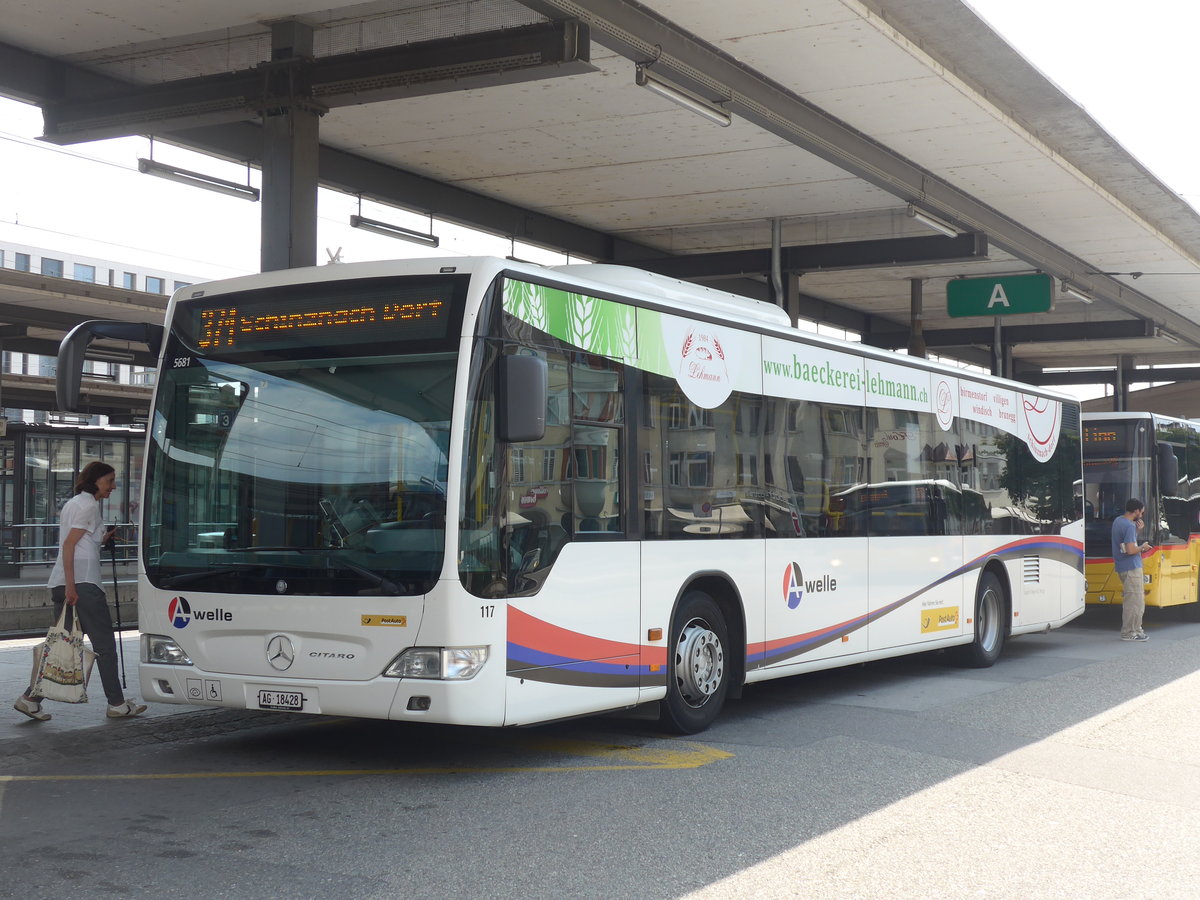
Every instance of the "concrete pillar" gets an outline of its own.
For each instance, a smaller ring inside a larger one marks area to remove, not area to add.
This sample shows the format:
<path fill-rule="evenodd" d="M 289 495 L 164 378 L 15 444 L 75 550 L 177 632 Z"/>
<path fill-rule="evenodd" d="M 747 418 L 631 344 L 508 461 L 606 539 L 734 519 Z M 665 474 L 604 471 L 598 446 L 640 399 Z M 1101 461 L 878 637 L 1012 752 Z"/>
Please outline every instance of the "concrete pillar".
<path fill-rule="evenodd" d="M 908 346 L 908 354 L 915 357 L 928 358 L 927 348 L 923 333 L 923 279 L 913 277 L 910 281 L 910 334 Z"/>
<path fill-rule="evenodd" d="M 281 101 L 263 112 L 263 134 L 264 140 L 262 200 L 261 269 L 265 271 L 317 265 L 317 190 L 319 138 L 319 113 L 308 97 L 298 94 L 275 99 Z M 272 24 L 272 62 L 312 56 L 313 40 L 311 27 L 294 21 Z"/>

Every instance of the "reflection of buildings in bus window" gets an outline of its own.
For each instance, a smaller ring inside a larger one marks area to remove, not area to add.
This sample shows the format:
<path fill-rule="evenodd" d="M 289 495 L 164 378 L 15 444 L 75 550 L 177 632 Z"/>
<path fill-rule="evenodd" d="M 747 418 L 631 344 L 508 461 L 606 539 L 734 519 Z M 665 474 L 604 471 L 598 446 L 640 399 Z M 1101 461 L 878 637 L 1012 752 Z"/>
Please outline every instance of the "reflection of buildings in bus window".
<path fill-rule="evenodd" d="M 758 484 L 758 457 L 756 453 L 738 453 L 737 458 L 737 485 L 742 486 L 753 486 Z"/>
<path fill-rule="evenodd" d="M 762 400 L 758 398 L 744 398 L 737 401 L 735 424 L 735 433 L 753 436 L 759 434 L 759 426 L 762 414 Z"/>
<path fill-rule="evenodd" d="M 559 479 L 558 459 L 559 459 L 558 453 L 560 448 L 547 448 L 542 450 L 542 478 L 543 482 L 557 482 Z"/>
<path fill-rule="evenodd" d="M 714 486 L 713 471 L 714 453 L 704 451 L 691 451 L 683 453 L 672 453 L 669 457 L 669 485 L 673 487 L 700 488 L 708 488 Z"/>
<path fill-rule="evenodd" d="M 620 392 L 620 383 L 618 373 L 607 366 L 612 364 L 602 360 L 593 360 L 591 365 L 580 363 L 572 365 L 573 417 L 577 420 L 601 422 L 618 422 L 623 420 L 623 398 Z"/>
<path fill-rule="evenodd" d="M 826 424 L 828 433 L 839 435 L 852 435 L 857 434 L 860 411 L 846 408 L 831 407 L 826 410 Z"/>
<path fill-rule="evenodd" d="M 525 471 L 525 452 L 523 448 L 515 447 L 510 450 L 510 480 L 515 484 L 523 484 L 528 481 Z"/>

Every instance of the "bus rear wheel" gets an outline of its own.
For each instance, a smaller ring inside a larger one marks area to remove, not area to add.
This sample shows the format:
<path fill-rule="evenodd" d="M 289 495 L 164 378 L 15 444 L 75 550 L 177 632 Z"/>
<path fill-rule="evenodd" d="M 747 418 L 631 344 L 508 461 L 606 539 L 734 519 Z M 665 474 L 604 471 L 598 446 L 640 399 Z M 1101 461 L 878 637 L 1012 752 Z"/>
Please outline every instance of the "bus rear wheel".
<path fill-rule="evenodd" d="M 671 645 L 668 667 L 667 694 L 661 705 L 660 724 L 668 730 L 683 734 L 697 733 L 707 728 L 718 717 L 727 694 L 730 668 L 728 631 L 723 614 L 714 599 L 703 591 L 693 590 L 686 593 L 680 603 L 670 631 Z"/>
<path fill-rule="evenodd" d="M 975 634 L 972 642 L 958 649 L 957 659 L 962 665 L 975 668 L 986 668 L 994 664 L 1001 654 L 1006 636 L 1006 606 L 1004 590 L 998 577 L 993 572 L 983 572 L 980 578 L 975 603 Z"/>

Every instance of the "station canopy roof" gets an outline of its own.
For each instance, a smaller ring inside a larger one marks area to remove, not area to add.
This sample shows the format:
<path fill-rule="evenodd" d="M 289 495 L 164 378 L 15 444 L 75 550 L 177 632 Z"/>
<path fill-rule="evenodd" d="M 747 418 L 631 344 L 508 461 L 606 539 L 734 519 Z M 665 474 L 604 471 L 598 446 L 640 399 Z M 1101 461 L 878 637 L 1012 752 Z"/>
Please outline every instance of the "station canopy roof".
<path fill-rule="evenodd" d="M 43 106 L 47 139 L 63 144 L 140 133 L 256 165 L 262 160 L 262 118 L 292 103 L 320 111 L 319 179 L 328 186 L 590 259 L 633 264 L 763 299 L 769 294 L 773 221 L 793 313 L 860 332 L 869 344 L 907 347 L 914 279 L 921 279 L 923 327 L 929 352 L 989 365 L 995 335 L 993 317 L 949 318 L 944 290 L 949 279 L 1043 272 L 1054 279 L 1051 310 L 1001 318 L 1017 378 L 1064 384 L 1044 368 L 1200 364 L 1200 276 L 1200 236 L 1200 217 L 958 0 L 738 0 L 443 0 L 388 0 L 333 7 L 328 0 L 107 0 L 102 4 L 46 0 L 9 5 L 0 21 L 0 93 Z M 915 210 L 950 226 L 948 235 L 910 213 Z M 680 105 L 681 89 L 702 112 Z"/>

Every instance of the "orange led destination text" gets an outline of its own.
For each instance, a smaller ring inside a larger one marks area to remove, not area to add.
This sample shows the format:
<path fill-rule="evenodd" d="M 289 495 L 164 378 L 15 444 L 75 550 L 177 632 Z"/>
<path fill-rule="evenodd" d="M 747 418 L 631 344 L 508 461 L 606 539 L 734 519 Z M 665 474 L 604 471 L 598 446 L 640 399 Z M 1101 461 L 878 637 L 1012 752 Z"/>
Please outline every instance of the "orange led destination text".
<path fill-rule="evenodd" d="M 441 316 L 445 303 L 440 300 L 364 305 L 351 308 L 307 311 L 296 313 L 253 315 L 241 315 L 236 307 L 216 308 L 201 311 L 201 334 L 197 343 L 203 349 L 235 347 L 239 336 L 252 335 L 261 337 L 274 333 L 310 328 L 362 326 L 409 320 L 430 320 Z"/>

